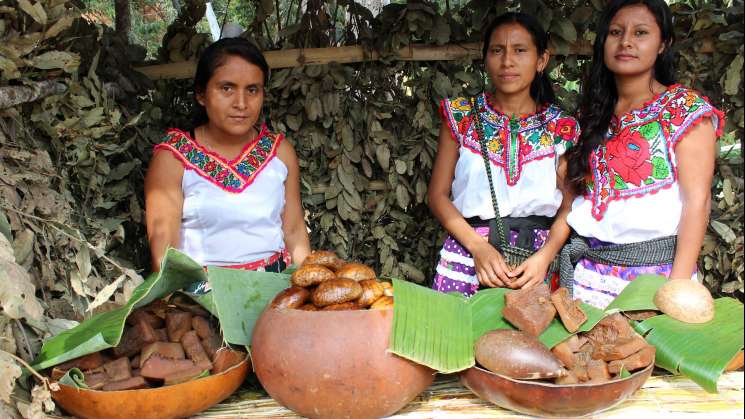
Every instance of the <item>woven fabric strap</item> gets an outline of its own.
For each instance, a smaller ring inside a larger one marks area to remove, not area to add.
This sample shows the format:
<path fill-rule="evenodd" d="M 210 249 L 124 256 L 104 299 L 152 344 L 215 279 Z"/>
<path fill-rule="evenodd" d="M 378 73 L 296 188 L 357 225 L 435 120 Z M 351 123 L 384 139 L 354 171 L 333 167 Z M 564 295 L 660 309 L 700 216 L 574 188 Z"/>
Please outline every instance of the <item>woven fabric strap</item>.
<path fill-rule="evenodd" d="M 673 263 L 677 240 L 677 236 L 669 236 L 657 239 L 625 244 L 615 244 L 596 247 L 591 248 L 586 239 L 574 232 L 560 253 L 560 286 L 568 288 L 571 294 L 573 290 L 574 269 L 577 262 L 582 258 L 586 258 L 594 262 L 610 265 L 635 266 L 653 266 Z"/>

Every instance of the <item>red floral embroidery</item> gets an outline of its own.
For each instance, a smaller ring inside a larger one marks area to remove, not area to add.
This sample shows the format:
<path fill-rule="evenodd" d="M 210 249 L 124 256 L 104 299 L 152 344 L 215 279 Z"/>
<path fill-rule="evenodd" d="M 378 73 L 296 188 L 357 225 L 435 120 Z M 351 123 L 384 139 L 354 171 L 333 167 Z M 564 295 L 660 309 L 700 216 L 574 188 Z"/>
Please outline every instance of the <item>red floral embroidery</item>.
<path fill-rule="evenodd" d="M 576 134 L 577 124 L 575 119 L 571 118 L 560 118 L 556 124 L 555 133 L 565 141 L 571 141 L 575 138 Z"/>
<path fill-rule="evenodd" d="M 467 131 L 471 124 L 471 117 L 467 115 L 466 114 L 458 123 L 458 130 L 461 135 L 466 135 Z"/>
<path fill-rule="evenodd" d="M 193 148 L 191 144 L 187 143 L 184 143 L 179 149 L 179 151 L 183 153 L 187 153 L 191 151 Z"/>
<path fill-rule="evenodd" d="M 216 181 L 220 182 L 224 180 L 229 174 L 229 171 L 227 170 L 222 170 L 215 176 Z"/>
<path fill-rule="evenodd" d="M 650 149 L 649 142 L 637 131 L 632 131 L 628 128 L 624 128 L 613 140 L 608 142 L 606 147 L 607 151 L 608 166 L 615 174 L 619 175 L 624 182 L 639 185 L 652 174 L 652 164 L 648 161 L 650 157 Z"/>
<path fill-rule="evenodd" d="M 253 166 L 257 166 L 259 164 L 259 160 L 254 156 L 249 156 L 247 160 L 249 164 Z"/>
<path fill-rule="evenodd" d="M 205 172 L 209 172 L 207 173 L 214 171 L 216 167 L 216 163 L 212 161 L 209 161 L 205 166 L 204 168 Z"/>

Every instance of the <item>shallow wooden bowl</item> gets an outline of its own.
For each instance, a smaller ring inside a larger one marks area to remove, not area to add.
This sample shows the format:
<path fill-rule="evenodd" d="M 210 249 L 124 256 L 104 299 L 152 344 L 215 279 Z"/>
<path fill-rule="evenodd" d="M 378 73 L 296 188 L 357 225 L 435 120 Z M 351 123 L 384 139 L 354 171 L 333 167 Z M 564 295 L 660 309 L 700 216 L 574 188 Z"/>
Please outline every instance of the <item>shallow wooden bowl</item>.
<path fill-rule="evenodd" d="M 252 339 L 252 357 L 256 374 L 264 389 L 279 403 L 301 415 L 312 418 L 373 418 L 391 415 L 399 410 L 429 386 L 434 378 L 434 371 L 387 352 L 394 310 L 308 311 L 267 307 L 256 323 Z"/>
<path fill-rule="evenodd" d="M 73 415 L 83 418 L 104 418 L 108 419 L 123 418 L 149 419 L 174 418 L 189 416 L 204 410 L 230 396 L 241 384 L 251 369 L 251 361 L 247 356 L 244 361 L 219 374 L 175 385 L 146 389 L 119 391 L 101 391 L 80 389 L 62 384 L 59 385 L 60 389 L 52 392 L 53 399 L 64 409 Z"/>
<path fill-rule="evenodd" d="M 600 384 L 590 384 L 560 385 L 544 382 L 514 379 L 488 371 L 478 367 L 473 367 L 461 373 L 461 382 L 482 399 L 507 409 L 526 414 L 544 417 L 574 417 L 587 415 L 609 409 L 620 403 L 640 388 L 651 375 L 654 363 L 646 368 L 636 372 L 629 377 Z"/>

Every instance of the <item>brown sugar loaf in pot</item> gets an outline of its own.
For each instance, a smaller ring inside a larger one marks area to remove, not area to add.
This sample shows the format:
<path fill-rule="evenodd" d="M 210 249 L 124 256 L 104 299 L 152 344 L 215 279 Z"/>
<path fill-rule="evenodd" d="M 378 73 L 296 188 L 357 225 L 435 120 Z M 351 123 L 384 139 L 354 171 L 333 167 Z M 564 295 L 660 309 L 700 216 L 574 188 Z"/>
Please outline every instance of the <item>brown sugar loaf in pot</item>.
<path fill-rule="evenodd" d="M 271 303 L 271 308 L 289 308 L 294 309 L 302 307 L 310 297 L 311 293 L 309 290 L 298 286 L 292 286 L 284 290 L 275 296 Z"/>
<path fill-rule="evenodd" d="M 350 279 L 356 281 L 371 280 L 375 280 L 377 277 L 373 269 L 363 264 L 359 263 L 347 263 L 339 269 L 336 273 L 337 278 L 343 278 Z"/>
<path fill-rule="evenodd" d="M 367 308 L 383 295 L 384 290 L 382 286 L 378 281 L 374 280 L 364 280 L 359 282 L 359 283 L 363 290 L 361 295 L 357 301 L 358 305 L 363 308 Z"/>
<path fill-rule="evenodd" d="M 316 250 L 306 257 L 302 264 L 303 265 L 321 265 L 326 267 L 334 271 L 338 270 L 343 266 L 345 262 L 337 256 L 334 252 L 330 251 L 322 250 Z"/>
<path fill-rule="evenodd" d="M 291 284 L 300 287 L 308 287 L 336 278 L 336 277 L 333 271 L 326 267 L 321 265 L 308 264 L 302 266 L 291 275 Z"/>
<path fill-rule="evenodd" d="M 359 283 L 350 279 L 338 278 L 320 283 L 317 288 L 313 291 L 311 298 L 314 305 L 321 307 L 353 301 L 359 298 L 362 293 L 362 288 Z"/>

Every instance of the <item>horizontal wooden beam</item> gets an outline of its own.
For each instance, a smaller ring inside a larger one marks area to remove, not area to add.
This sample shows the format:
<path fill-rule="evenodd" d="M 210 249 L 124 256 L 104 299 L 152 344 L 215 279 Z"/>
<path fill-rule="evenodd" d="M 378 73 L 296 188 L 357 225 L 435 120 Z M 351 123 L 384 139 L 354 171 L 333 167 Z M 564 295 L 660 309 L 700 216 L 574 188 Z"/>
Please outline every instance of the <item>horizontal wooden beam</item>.
<path fill-rule="evenodd" d="M 379 52 L 366 50 L 361 46 L 343 46 L 338 47 L 277 50 L 264 52 L 269 67 L 273 69 L 295 67 L 305 65 L 314 65 L 336 63 L 343 64 L 378 60 L 382 58 Z M 461 43 L 438 46 L 424 45 L 412 45 L 401 48 L 394 53 L 395 60 L 410 61 L 432 61 L 477 60 L 481 58 L 481 43 Z M 135 69 L 153 80 L 164 79 L 185 79 L 193 77 L 196 67 L 196 62 L 191 61 L 137 67 Z M 583 39 L 570 46 L 568 54 L 586 56 L 592 55 L 592 45 Z M 696 48 L 699 53 L 710 53 L 714 51 L 712 39 L 705 38 L 700 40 Z M 551 48 L 553 55 L 564 55 L 558 54 Z"/>

